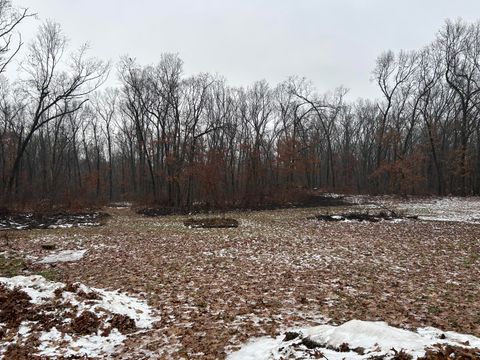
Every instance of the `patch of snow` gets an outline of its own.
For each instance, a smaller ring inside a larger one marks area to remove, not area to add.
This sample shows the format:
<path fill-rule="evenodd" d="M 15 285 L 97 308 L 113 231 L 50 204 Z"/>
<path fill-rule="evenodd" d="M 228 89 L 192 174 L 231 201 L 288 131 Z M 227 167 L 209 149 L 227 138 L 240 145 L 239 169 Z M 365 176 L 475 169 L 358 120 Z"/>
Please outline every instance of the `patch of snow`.
<path fill-rule="evenodd" d="M 63 283 L 54 282 L 46 280 L 45 278 L 39 275 L 33 275 L 31 276 L 17 276 L 8 278 L 0 277 L 0 283 L 3 283 L 7 288 L 11 289 L 18 288 L 23 291 L 29 295 L 31 299 L 31 303 L 36 304 L 43 304 L 50 299 L 54 298 L 55 294 L 54 295 L 55 290 L 59 288 L 64 287 Z"/>
<path fill-rule="evenodd" d="M 97 309 L 105 309 L 112 313 L 125 315 L 134 320 L 137 327 L 145 329 L 151 327 L 154 321 L 151 310 L 147 303 L 132 297 L 126 294 L 119 293 L 118 291 L 110 291 L 94 288 L 89 288 L 83 285 L 80 285 L 80 289 L 86 293 L 92 292 L 93 291 L 100 295 L 101 299 L 95 301 L 95 305 L 88 309 L 89 311 L 96 312 Z"/>
<path fill-rule="evenodd" d="M 126 336 L 121 334 L 117 329 L 113 329 L 108 336 L 102 336 L 98 334 L 88 335 L 73 338 L 72 336 L 60 332 L 54 327 L 47 332 L 43 332 L 39 338 L 40 344 L 38 348 L 39 352 L 39 355 L 51 357 L 66 356 L 64 357 L 77 356 L 100 357 L 102 355 L 114 353 L 117 348 L 122 345 L 123 342 L 126 338 Z M 68 344 L 66 347 L 60 347 L 58 344 L 62 342 Z"/>
<path fill-rule="evenodd" d="M 23 225 L 19 223 L 15 222 L 10 222 L 8 223 L 0 223 L 0 230 L 7 230 L 11 229 L 22 230 L 28 228 L 28 225 Z"/>
<path fill-rule="evenodd" d="M 410 215 L 417 215 L 420 220 L 441 221 L 462 222 L 476 224 L 480 223 L 480 198 L 476 197 L 468 197 L 464 198 L 454 197 L 445 197 L 447 198 L 427 199 L 415 199 L 408 201 L 398 203 L 387 200 L 381 200 L 380 203 L 396 208 Z"/>
<path fill-rule="evenodd" d="M 39 261 L 37 262 L 40 264 L 48 264 L 62 262 L 72 262 L 81 260 L 85 254 L 87 250 L 65 250 L 63 251 L 59 251 L 59 252 L 48 255 Z"/>
<path fill-rule="evenodd" d="M 31 331 L 30 327 L 25 324 L 21 324 L 18 330 L 18 335 L 23 336 L 27 334 Z"/>
<path fill-rule="evenodd" d="M 416 332 L 425 337 L 431 338 L 437 342 L 439 338 L 444 340 L 439 343 L 453 343 L 453 345 L 464 344 L 469 344 L 470 347 L 476 348 L 480 348 L 480 338 L 471 335 L 463 334 L 451 331 L 442 331 L 436 328 L 432 327 L 418 328 Z"/>
<path fill-rule="evenodd" d="M 281 335 L 276 338 L 262 338 L 249 342 L 238 351 L 228 355 L 227 360 L 270 360 L 279 359 L 286 355 L 290 358 L 307 358 L 311 353 L 301 342 L 301 338 L 307 338 L 319 344 L 318 350 L 330 360 L 343 359 L 355 360 L 366 359 L 372 356 L 393 356 L 393 349 L 398 351 L 403 350 L 416 358 L 425 355 L 425 349 L 437 344 L 441 344 L 465 347 L 480 347 L 480 338 L 453 332 L 446 332 L 433 328 L 421 328 L 414 332 L 392 327 L 384 322 L 375 322 L 352 320 L 339 326 L 323 325 L 305 329 L 293 330 L 301 334 L 301 337 L 288 341 L 284 341 L 285 336 Z M 343 344 L 348 344 L 350 349 L 361 348 L 365 349 L 363 355 L 353 351 L 345 352 L 336 351 L 331 348 L 339 348 Z"/>
<path fill-rule="evenodd" d="M 447 197 L 437 198 L 433 197 L 425 198 L 415 198 L 399 199 L 398 197 L 384 196 L 350 195 L 334 194 L 325 194 L 333 198 L 345 196 L 345 200 L 353 204 L 361 206 L 365 209 L 377 209 L 380 204 L 382 208 L 395 209 L 412 216 L 418 216 L 419 220 L 437 221 L 460 222 L 475 224 L 480 224 L 480 197 Z"/>
<path fill-rule="evenodd" d="M 64 283 L 49 281 L 38 275 L 30 276 L 17 276 L 9 278 L 0 277 L 0 282 L 10 289 L 17 288 L 31 296 L 31 303 L 41 305 L 53 300 L 58 307 L 55 311 L 56 316 L 62 316 L 62 309 L 64 305 L 68 304 L 74 308 L 78 315 L 84 311 L 89 311 L 95 314 L 107 323 L 113 314 L 125 315 L 134 320 L 138 329 L 149 329 L 157 319 L 153 314 L 152 310 L 145 301 L 135 298 L 123 293 L 88 287 L 82 284 L 77 284 L 79 289 L 74 292 L 64 290 L 60 298 L 56 297 L 55 290 L 66 288 Z M 114 353 L 127 337 L 114 328 L 107 336 L 102 336 L 100 328 L 96 334 L 82 336 L 61 332 L 54 327 L 47 331 L 39 331 L 39 344 L 37 348 L 40 355 L 50 357 L 84 355 L 94 358 Z M 22 343 L 26 342 L 31 334 L 31 323 L 25 321 L 20 324 L 14 338 Z M 81 292 L 88 294 L 94 292 L 98 298 L 87 299 L 77 294 Z M 10 343 L 0 341 L 0 357 Z M 71 320 L 64 318 L 67 322 Z"/>
<path fill-rule="evenodd" d="M 66 224 L 56 224 L 48 225 L 48 228 L 51 229 L 67 228 L 71 228 L 75 225 L 74 224 L 68 223 Z M 39 225 L 42 226 L 44 226 L 44 224 Z"/>
<path fill-rule="evenodd" d="M 88 227 L 99 226 L 102 224 L 98 222 L 84 222 L 86 223 L 81 223 L 77 226 L 82 227 Z"/>
<path fill-rule="evenodd" d="M 322 325 L 308 329 L 304 333 L 305 336 L 309 336 L 313 341 L 335 347 L 339 346 L 346 343 L 352 348 L 361 347 L 372 350 L 376 345 L 382 352 L 387 353 L 391 348 L 408 350 L 409 353 L 420 353 L 414 355 L 420 355 L 426 345 L 425 340 L 419 334 L 412 332 L 388 326 L 385 322 L 368 322 L 357 320 L 353 320 L 339 326 Z"/>
<path fill-rule="evenodd" d="M 323 193 L 322 196 L 325 197 L 326 197 L 330 198 L 335 199 L 343 198 L 344 196 L 343 194 L 333 193 Z"/>
<path fill-rule="evenodd" d="M 76 299 L 75 293 L 71 293 L 66 291 L 63 294 L 63 300 L 79 307 L 80 311 L 86 310 L 98 313 L 97 309 L 103 309 L 116 314 L 126 315 L 133 319 L 138 328 L 150 328 L 155 320 L 152 314 L 151 309 L 146 302 L 116 291 L 110 291 L 102 289 L 88 287 L 79 283 L 79 289 L 86 293 L 90 293 L 94 292 L 100 295 L 100 300 L 90 300 L 88 306 L 81 303 Z M 54 293 L 56 289 L 65 287 L 64 283 L 49 281 L 39 275 L 34 275 L 30 276 L 17 276 L 9 278 L 4 278 L 0 277 L 0 283 L 2 283 L 10 289 L 12 289 L 16 287 L 28 294 L 32 298 L 31 302 L 35 304 L 42 304 L 55 297 Z"/>
<path fill-rule="evenodd" d="M 266 337 L 260 338 L 256 340 L 250 342 L 245 345 L 238 351 L 229 355 L 226 360 L 257 360 L 276 359 L 274 354 L 282 344 L 282 340 L 283 336 L 282 336 L 275 339 Z"/>
<path fill-rule="evenodd" d="M 84 336 L 72 342 L 71 345 L 74 348 L 78 348 L 83 349 L 83 353 L 86 353 L 89 357 L 98 356 L 102 353 L 113 353 L 116 347 L 120 346 L 126 338 L 126 336 L 120 333 L 117 329 L 113 329 L 110 334 L 106 337 L 96 335 Z"/>

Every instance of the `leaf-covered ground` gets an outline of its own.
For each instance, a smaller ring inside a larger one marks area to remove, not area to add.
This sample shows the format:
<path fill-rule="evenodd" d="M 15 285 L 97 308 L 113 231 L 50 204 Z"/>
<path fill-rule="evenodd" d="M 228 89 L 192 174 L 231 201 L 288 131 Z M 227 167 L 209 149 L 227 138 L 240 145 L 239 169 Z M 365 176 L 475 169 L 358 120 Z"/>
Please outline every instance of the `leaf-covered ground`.
<path fill-rule="evenodd" d="M 104 227 L 13 232 L 9 234 L 10 249 L 3 245 L 1 251 L 28 259 L 23 273 L 54 272 L 56 281 L 84 283 L 89 286 L 127 292 L 147 301 L 158 312 L 160 319 L 153 329 L 126 341 L 123 358 L 178 358 L 221 359 L 250 338 L 266 335 L 278 335 L 282 330 L 296 326 L 310 326 L 325 323 L 342 323 L 353 319 L 386 321 L 391 325 L 409 328 L 428 326 L 480 336 L 480 224 L 459 222 L 408 220 L 397 222 L 360 223 L 356 222 L 325 222 L 307 219 L 322 209 L 297 209 L 227 214 L 241 222 L 238 228 L 216 229 L 190 229 L 183 226 L 184 216 L 149 218 L 134 214 L 130 209 L 112 209 L 107 210 L 112 216 Z M 56 244 L 56 250 L 88 250 L 80 261 L 41 265 L 38 261 L 50 252 L 41 248 L 44 243 Z M 346 209 L 328 209 L 330 213 Z"/>

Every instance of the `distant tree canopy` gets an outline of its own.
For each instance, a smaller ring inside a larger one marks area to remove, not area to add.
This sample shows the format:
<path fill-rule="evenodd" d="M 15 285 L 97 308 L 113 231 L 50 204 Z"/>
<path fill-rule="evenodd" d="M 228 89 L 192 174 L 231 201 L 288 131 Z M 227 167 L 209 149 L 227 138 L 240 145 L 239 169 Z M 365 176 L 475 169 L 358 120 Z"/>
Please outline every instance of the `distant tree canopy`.
<path fill-rule="evenodd" d="M 299 192 L 315 188 L 358 193 L 480 195 L 480 24 L 460 21 L 446 22 L 432 43 L 419 50 L 395 53 L 389 50 L 379 56 L 372 74 L 383 96 L 379 100 L 345 101 L 346 89 L 340 88 L 326 94 L 318 94 L 307 79 L 292 77 L 275 86 L 261 80 L 246 88 L 230 87 L 223 78 L 204 73 L 193 76 L 184 76 L 182 60 L 175 54 L 163 54 L 157 64 L 144 66 L 127 57 L 121 59 L 113 72 L 107 63 L 88 57 L 86 46 L 68 56 L 66 41 L 58 24 L 49 22 L 42 25 L 36 38 L 29 44 L 19 81 L 10 84 L 2 77 L 0 85 L 0 185 L 2 198 L 12 204 L 27 204 L 46 199 L 52 202 L 70 205 L 121 200 L 138 200 L 187 209 L 199 203 L 217 207 L 291 201 Z M 27 14 L 13 10 L 8 1 L 0 1 L 0 46 L 0 70 L 5 67 L 16 53 L 10 44 L 12 31 L 1 33 Z M 98 89 L 110 72 L 116 73 L 121 82 L 119 88 Z"/>

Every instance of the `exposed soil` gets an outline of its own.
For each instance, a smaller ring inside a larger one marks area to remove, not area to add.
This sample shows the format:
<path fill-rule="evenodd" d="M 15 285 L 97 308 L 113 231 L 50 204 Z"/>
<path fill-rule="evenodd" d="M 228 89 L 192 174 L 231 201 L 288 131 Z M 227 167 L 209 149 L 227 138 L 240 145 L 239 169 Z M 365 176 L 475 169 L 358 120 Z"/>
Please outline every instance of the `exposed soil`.
<path fill-rule="evenodd" d="M 22 321 L 31 315 L 31 306 L 30 302 L 31 298 L 24 292 L 17 289 L 10 290 L 1 284 L 0 285 L 0 323 L 4 323 L 7 328 L 11 328 L 18 327 Z"/>
<path fill-rule="evenodd" d="M 69 227 L 84 226 L 92 226 L 104 224 L 109 215 L 103 212 L 58 212 L 34 213 L 10 212 L 4 209 L 0 214 L 0 230 L 4 230 L 15 229 L 19 230 L 40 229 Z"/>
<path fill-rule="evenodd" d="M 191 228 L 235 228 L 239 226 L 239 222 L 237 220 L 230 218 L 207 218 L 195 219 L 191 218 L 184 221 L 184 225 Z"/>
<path fill-rule="evenodd" d="M 77 334 L 84 335 L 88 335 L 97 332 L 100 326 L 100 319 L 93 313 L 89 311 L 84 311 L 78 316 L 72 320 L 71 327 L 73 331 Z"/>
<path fill-rule="evenodd" d="M 78 292 L 80 287 L 79 284 L 75 283 L 67 283 L 65 287 L 62 289 L 57 289 L 58 293 L 56 295 L 60 297 L 64 290 L 72 293 L 76 293 Z"/>
<path fill-rule="evenodd" d="M 135 321 L 129 317 L 125 315 L 117 314 L 115 314 L 110 321 L 111 326 L 112 328 L 116 328 L 123 334 L 128 334 L 135 331 L 137 328 L 135 324 Z"/>

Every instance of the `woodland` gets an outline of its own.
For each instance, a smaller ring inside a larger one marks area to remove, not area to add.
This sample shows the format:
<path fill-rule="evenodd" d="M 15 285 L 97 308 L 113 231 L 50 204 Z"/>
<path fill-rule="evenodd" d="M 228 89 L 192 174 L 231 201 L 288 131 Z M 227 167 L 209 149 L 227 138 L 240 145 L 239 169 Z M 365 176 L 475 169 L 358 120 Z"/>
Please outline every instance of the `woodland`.
<path fill-rule="evenodd" d="M 231 87 L 223 77 L 206 73 L 185 75 L 180 55 L 164 53 L 155 64 L 139 64 L 134 57 L 126 56 L 113 62 L 90 57 L 88 45 L 72 50 L 59 24 L 51 21 L 43 22 L 33 40 L 24 44 L 19 33 L 19 24 L 32 20 L 30 11 L 14 8 L 9 0 L 0 0 L 0 194 L 3 204 L 14 207 L 59 204 L 70 207 L 80 207 L 117 201 L 135 201 L 185 209 L 203 206 L 211 208 L 232 207 L 254 207 L 260 204 L 284 204 L 294 201 L 313 189 L 362 194 L 398 194 L 479 195 L 480 188 L 480 22 L 469 23 L 462 20 L 446 21 L 429 44 L 420 49 L 379 53 L 371 73 L 364 76 L 378 85 L 382 96 L 377 99 L 348 100 L 348 89 L 339 87 L 327 93 L 319 93 L 308 79 L 293 76 L 278 84 L 270 84 L 263 79 L 245 87 Z M 16 79 L 7 78 L 5 69 L 20 64 Z M 114 78 L 119 86 L 107 86 Z"/>
<path fill-rule="evenodd" d="M 154 64 L 143 64 L 131 54 L 113 60 L 97 59 L 87 44 L 75 49 L 57 22 L 40 22 L 32 11 L 14 6 L 11 0 L 0 0 L 0 358 L 7 360 L 80 359 L 165 359 L 240 360 L 317 359 L 453 360 L 480 359 L 480 22 L 446 20 L 423 48 L 379 53 L 364 77 L 377 85 L 378 98 L 354 100 L 343 86 L 322 94 L 311 80 L 294 75 L 275 85 L 261 79 L 247 86 L 232 86 L 223 76 L 207 73 L 189 74 L 179 54 L 163 53 Z M 36 21 L 39 26 L 35 38 L 22 35 L 23 24 Z M 67 2 L 49 2 L 51 9 Z"/>

